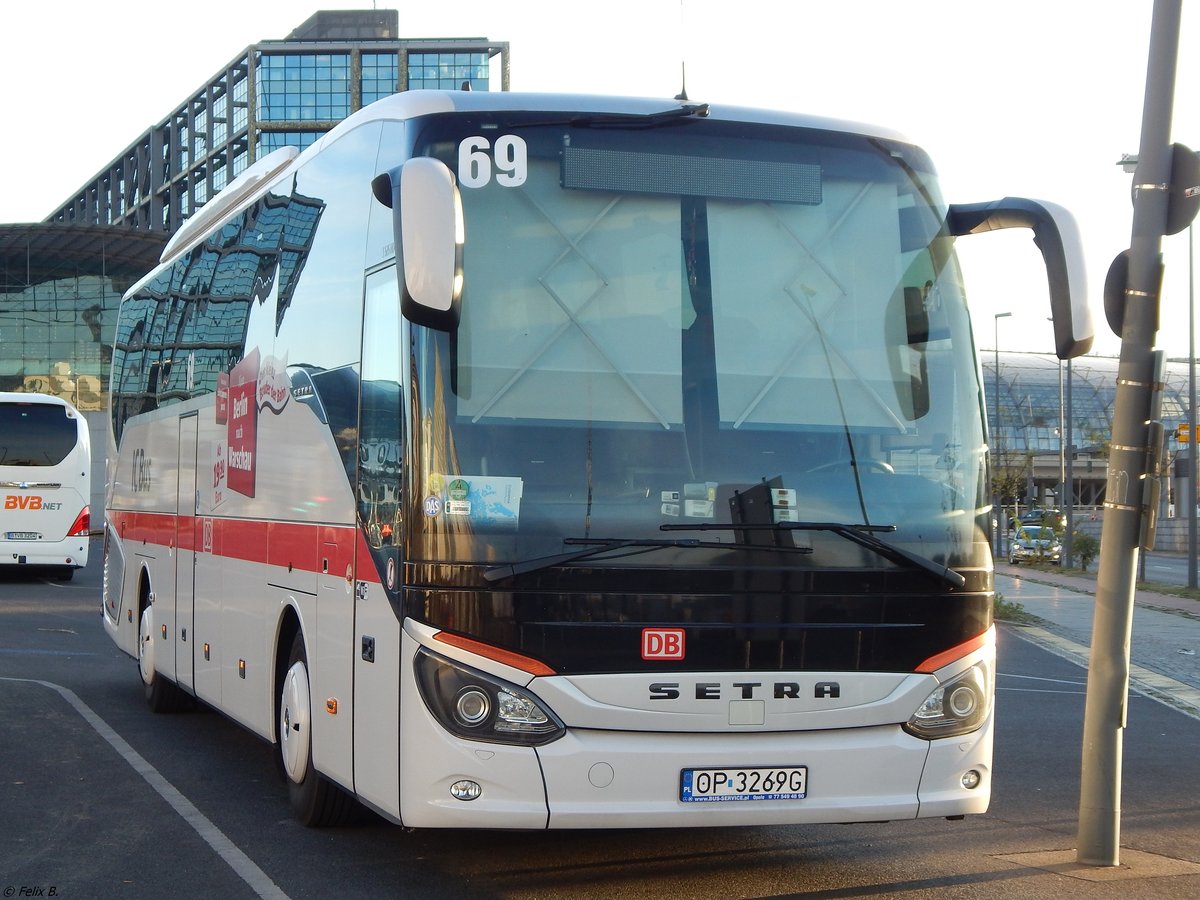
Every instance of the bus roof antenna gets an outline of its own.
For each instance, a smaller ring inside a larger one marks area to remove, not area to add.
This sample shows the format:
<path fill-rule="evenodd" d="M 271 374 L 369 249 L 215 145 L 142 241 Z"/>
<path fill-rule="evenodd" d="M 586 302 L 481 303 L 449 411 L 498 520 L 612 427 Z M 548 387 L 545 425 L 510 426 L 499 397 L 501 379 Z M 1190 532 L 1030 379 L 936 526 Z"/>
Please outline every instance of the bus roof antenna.
<path fill-rule="evenodd" d="M 686 60 L 687 52 L 685 0 L 680 0 L 679 6 L 680 26 L 679 30 L 680 40 L 681 70 L 681 89 L 674 99 L 685 102 L 689 100 L 686 89 Z"/>

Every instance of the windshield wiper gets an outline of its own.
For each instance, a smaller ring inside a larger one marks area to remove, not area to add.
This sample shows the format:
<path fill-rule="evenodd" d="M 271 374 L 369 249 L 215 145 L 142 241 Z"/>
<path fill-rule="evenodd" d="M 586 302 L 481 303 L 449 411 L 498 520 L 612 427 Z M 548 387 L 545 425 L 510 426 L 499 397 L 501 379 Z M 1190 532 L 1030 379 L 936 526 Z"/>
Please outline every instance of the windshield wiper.
<path fill-rule="evenodd" d="M 848 524 L 833 522 L 785 522 L 770 524 L 759 524 L 755 523 L 733 524 L 699 523 L 693 525 L 675 524 L 659 525 L 662 531 L 701 530 L 770 531 L 774 532 L 793 531 L 821 531 L 836 534 L 893 562 L 929 572 L 953 588 L 965 587 L 966 580 L 962 575 L 941 564 L 915 553 L 892 545 L 874 536 L 873 532 L 894 532 L 898 529 L 893 525 Z"/>
<path fill-rule="evenodd" d="M 698 547 L 704 545 L 701 541 L 694 539 L 567 539 L 563 542 L 568 544 L 587 543 L 585 547 L 563 553 L 533 558 L 515 563 L 495 565 L 485 569 L 483 576 L 486 581 L 493 582 L 563 564 L 620 549 L 633 548 L 633 554 L 663 547 Z"/>
<path fill-rule="evenodd" d="M 612 558 L 638 554 L 661 548 L 704 548 L 728 551 L 746 549 L 744 545 L 695 539 L 660 539 L 638 538 L 625 539 L 609 538 L 566 538 L 563 542 L 569 545 L 586 545 L 577 550 L 510 563 L 495 565 L 484 570 L 483 576 L 486 581 L 493 582 L 594 556 L 611 551 L 622 550 L 629 551 Z M 788 547 L 756 546 L 753 550 L 811 554 L 811 547 Z"/>

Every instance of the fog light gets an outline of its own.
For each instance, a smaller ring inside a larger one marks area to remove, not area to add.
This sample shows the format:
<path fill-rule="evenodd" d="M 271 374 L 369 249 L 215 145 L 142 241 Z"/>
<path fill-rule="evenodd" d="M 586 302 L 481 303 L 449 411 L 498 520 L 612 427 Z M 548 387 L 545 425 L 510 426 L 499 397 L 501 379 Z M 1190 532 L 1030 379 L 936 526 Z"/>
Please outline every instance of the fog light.
<path fill-rule="evenodd" d="M 964 788 L 971 790 L 978 787 L 982 780 L 981 774 L 975 770 L 969 770 L 963 774 L 961 781 Z"/>
<path fill-rule="evenodd" d="M 477 782 L 466 780 L 460 780 L 451 785 L 450 790 L 451 795 L 456 799 L 463 801 L 470 801 L 478 798 L 482 792 L 481 786 Z"/>

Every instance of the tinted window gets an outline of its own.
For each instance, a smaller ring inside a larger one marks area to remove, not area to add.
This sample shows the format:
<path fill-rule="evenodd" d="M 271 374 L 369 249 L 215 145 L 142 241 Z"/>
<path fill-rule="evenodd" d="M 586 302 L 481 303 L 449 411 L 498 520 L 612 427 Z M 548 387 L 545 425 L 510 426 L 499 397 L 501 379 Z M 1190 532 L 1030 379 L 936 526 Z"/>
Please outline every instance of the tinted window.
<path fill-rule="evenodd" d="M 59 464 L 75 447 L 78 433 L 76 420 L 67 416 L 65 407 L 47 404 L 13 402 L 0 404 L 0 465 L 19 466 L 53 466 Z"/>

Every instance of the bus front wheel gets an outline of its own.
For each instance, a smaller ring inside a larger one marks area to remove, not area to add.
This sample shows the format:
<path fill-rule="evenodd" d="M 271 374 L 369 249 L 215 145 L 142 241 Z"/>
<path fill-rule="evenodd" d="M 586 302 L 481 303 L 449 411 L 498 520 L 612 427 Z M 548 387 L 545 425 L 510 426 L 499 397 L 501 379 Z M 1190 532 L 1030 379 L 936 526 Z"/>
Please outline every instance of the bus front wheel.
<path fill-rule="evenodd" d="M 177 712 L 187 708 L 190 697 L 173 682 L 156 669 L 155 660 L 157 640 L 154 633 L 153 604 L 144 603 L 139 619 L 138 640 L 138 665 L 147 703 L 154 712 L 159 713 Z"/>
<path fill-rule="evenodd" d="M 312 726 L 310 685 L 303 634 L 298 631 L 292 645 L 287 669 L 280 687 L 279 703 L 278 742 L 281 766 L 288 786 L 290 804 L 298 820 L 306 826 L 319 827 L 340 825 L 349 821 L 356 807 L 355 799 L 315 770 L 312 761 Z"/>

